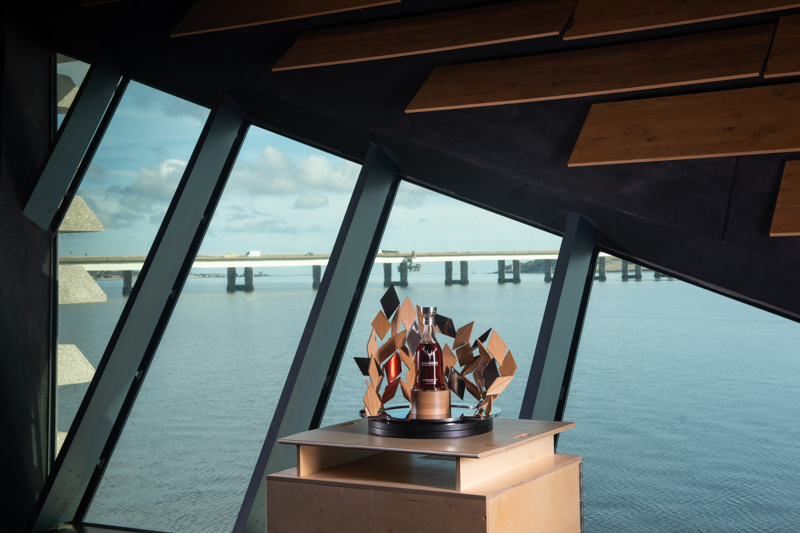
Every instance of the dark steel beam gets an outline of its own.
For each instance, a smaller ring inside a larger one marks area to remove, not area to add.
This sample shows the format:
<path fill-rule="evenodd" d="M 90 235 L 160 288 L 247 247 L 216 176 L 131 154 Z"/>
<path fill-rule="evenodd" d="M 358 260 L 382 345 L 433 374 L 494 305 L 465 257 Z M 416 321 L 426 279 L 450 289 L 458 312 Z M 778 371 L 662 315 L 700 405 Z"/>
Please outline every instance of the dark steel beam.
<path fill-rule="evenodd" d="M 597 246 L 603 242 L 602 234 L 584 218 L 574 213 L 570 213 L 567 222 L 544 314 L 519 417 L 529 419 L 562 421 L 587 306 L 594 277 L 595 264 L 598 251 Z"/>
<path fill-rule="evenodd" d="M 90 166 L 111 121 L 130 81 L 128 77 L 123 77 L 119 83 L 93 136 L 80 163 L 76 170 L 74 175 L 52 220 L 51 227 L 56 238 L 58 235 L 58 230 L 67 212 L 72 201 L 76 195 L 84 177 Z"/>
<path fill-rule="evenodd" d="M 318 426 L 324 412 L 383 232 L 394 200 L 399 182 L 395 166 L 387 154 L 379 147 L 371 145 L 366 157 L 327 267 L 287 378 L 234 529 L 236 533 L 266 533 L 266 475 L 295 466 L 297 457 L 293 447 L 276 445 L 278 438 L 305 431 Z"/>
<path fill-rule="evenodd" d="M 31 517 L 31 531 L 38 532 L 65 522 L 83 519 L 123 428 L 170 317 L 235 160 L 246 130 L 246 124 L 240 110 L 226 97 L 222 97 L 210 114 L 140 274 L 95 374 Z"/>
<path fill-rule="evenodd" d="M 49 229 L 89 148 L 118 89 L 123 75 L 122 68 L 107 54 L 103 54 L 100 58 L 90 69 L 54 140 L 41 168 L 34 190 L 26 202 L 23 213 L 43 230 Z"/>

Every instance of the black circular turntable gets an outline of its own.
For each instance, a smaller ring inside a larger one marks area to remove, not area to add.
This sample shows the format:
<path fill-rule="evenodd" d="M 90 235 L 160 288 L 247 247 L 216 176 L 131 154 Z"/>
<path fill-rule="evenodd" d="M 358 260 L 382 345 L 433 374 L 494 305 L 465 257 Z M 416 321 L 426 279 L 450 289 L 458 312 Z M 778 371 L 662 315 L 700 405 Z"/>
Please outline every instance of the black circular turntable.
<path fill-rule="evenodd" d="M 501 412 L 496 408 L 491 415 L 475 415 L 475 408 L 464 405 L 451 405 L 451 418 L 443 419 L 427 419 L 409 418 L 410 405 L 389 407 L 383 410 L 379 416 L 366 416 L 363 410 L 360 415 L 368 420 L 369 433 L 378 436 L 401 438 L 424 438 L 429 439 L 466 437 L 483 434 L 492 431 L 494 418 Z"/>

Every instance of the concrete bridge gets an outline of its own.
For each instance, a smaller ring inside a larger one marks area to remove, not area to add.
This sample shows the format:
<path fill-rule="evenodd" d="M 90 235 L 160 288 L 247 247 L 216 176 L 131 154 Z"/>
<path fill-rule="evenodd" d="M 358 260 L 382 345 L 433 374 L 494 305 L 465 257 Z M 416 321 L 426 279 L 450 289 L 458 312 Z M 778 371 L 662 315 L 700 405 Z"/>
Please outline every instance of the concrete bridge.
<path fill-rule="evenodd" d="M 468 266 L 469 261 L 498 261 L 498 283 L 520 283 L 521 264 L 529 261 L 544 260 L 544 282 L 552 282 L 552 267 L 559 254 L 557 250 L 544 251 L 492 251 L 470 252 L 407 252 L 383 251 L 376 255 L 375 262 L 384 264 L 384 286 L 396 285 L 404 287 L 408 285 L 408 271 L 417 269 L 422 262 L 445 262 L 445 285 L 469 285 Z M 322 266 L 326 266 L 331 254 L 298 254 L 240 255 L 236 254 L 214 255 L 198 255 L 192 265 L 193 269 L 227 268 L 227 292 L 241 290 L 247 292 L 254 290 L 254 268 L 312 266 L 313 289 L 319 288 Z M 131 293 L 133 271 L 142 269 L 146 255 L 131 256 L 63 256 L 59 258 L 59 264 L 81 266 L 87 271 L 123 271 L 123 296 Z M 628 262 L 600 253 L 596 280 L 606 281 L 606 262 L 613 270 L 616 265 L 623 281 L 642 279 L 642 266 L 632 264 L 634 272 L 629 274 Z M 237 284 L 237 268 L 244 268 L 244 284 Z M 398 264 L 400 281 L 393 281 L 393 264 Z M 460 263 L 459 278 L 453 278 L 453 262 Z M 512 265 L 511 277 L 507 277 L 505 264 L 510 261 Z M 656 272 L 655 278 L 667 277 Z"/>

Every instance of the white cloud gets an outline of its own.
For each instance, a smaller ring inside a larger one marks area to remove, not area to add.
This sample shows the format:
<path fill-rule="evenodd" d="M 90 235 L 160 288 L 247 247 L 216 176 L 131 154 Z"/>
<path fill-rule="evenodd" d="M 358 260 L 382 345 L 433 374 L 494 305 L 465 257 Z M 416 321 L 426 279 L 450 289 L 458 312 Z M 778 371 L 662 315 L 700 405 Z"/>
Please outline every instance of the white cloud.
<path fill-rule="evenodd" d="M 311 154 L 296 163 L 289 159 L 283 152 L 272 146 L 267 146 L 254 161 L 239 160 L 235 166 L 229 181 L 227 194 L 250 195 L 267 195 L 301 193 L 308 193 L 318 191 L 343 192 L 352 192 L 360 167 L 347 161 L 332 162 L 329 158 L 321 155 Z"/>
<path fill-rule="evenodd" d="M 324 195 L 305 195 L 297 198 L 293 207 L 295 209 L 318 209 L 328 205 L 328 197 Z"/>
<path fill-rule="evenodd" d="M 203 124 L 207 118 L 209 113 L 209 109 L 180 98 L 134 83 L 128 90 L 128 94 L 130 94 L 138 112 L 145 110 L 160 114 L 167 117 L 176 118 L 188 118 Z"/>
<path fill-rule="evenodd" d="M 136 173 L 120 172 L 107 172 L 97 165 L 93 165 L 93 182 L 98 184 L 81 190 L 82 195 L 106 228 L 128 227 L 142 223 L 160 223 L 172 198 L 187 165 L 185 161 L 169 159 L 161 162 L 157 168 L 141 167 Z M 119 182 L 130 181 L 132 177 L 132 184 L 126 185 Z M 109 186 L 100 185 L 106 183 L 116 183 Z"/>
<path fill-rule="evenodd" d="M 413 184 L 405 182 L 400 187 L 394 201 L 394 206 L 400 207 L 404 207 L 408 209 L 416 209 L 424 206 L 428 200 L 443 198 L 443 196 Z"/>

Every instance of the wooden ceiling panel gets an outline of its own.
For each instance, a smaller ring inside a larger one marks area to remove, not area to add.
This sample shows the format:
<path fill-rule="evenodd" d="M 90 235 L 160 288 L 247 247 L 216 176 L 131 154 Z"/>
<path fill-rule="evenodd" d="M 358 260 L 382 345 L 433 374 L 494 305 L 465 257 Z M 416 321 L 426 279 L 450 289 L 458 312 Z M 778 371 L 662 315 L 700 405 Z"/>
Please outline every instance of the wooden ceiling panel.
<path fill-rule="evenodd" d="M 173 32 L 173 37 L 190 35 L 264 24 L 379 6 L 398 3 L 402 0 L 292 0 L 288 1 L 270 0 L 197 0 Z"/>
<path fill-rule="evenodd" d="M 567 23 L 576 0 L 547 0 L 538 2 L 521 0 L 511 2 L 352 26 L 305 32 L 272 69 L 276 71 L 381 59 L 558 35 Z"/>
<path fill-rule="evenodd" d="M 406 109 L 406 113 L 510 104 L 594 95 L 759 76 L 770 48 L 775 24 L 592 49 L 459 65 L 437 67 Z"/>
<path fill-rule="evenodd" d="M 800 151 L 800 83 L 789 84 L 620 102 L 593 104 L 568 162 L 571 167 L 580 166 L 659 161 L 762 154 Z"/>
<path fill-rule="evenodd" d="M 800 75 L 800 15 L 781 17 L 778 25 L 764 74 L 765 78 Z"/>
<path fill-rule="evenodd" d="M 590 0 L 580 0 L 564 34 L 565 40 L 600 36 L 714 20 L 800 7 L 800 2 L 784 0 Z"/>
<path fill-rule="evenodd" d="M 800 161 L 789 161 L 785 165 L 775 209 L 770 230 L 770 236 L 800 236 Z"/>

